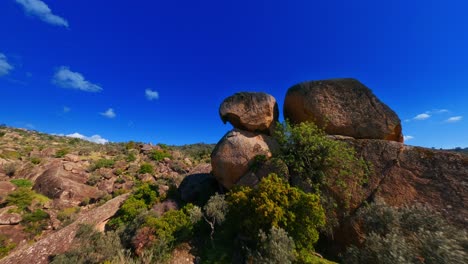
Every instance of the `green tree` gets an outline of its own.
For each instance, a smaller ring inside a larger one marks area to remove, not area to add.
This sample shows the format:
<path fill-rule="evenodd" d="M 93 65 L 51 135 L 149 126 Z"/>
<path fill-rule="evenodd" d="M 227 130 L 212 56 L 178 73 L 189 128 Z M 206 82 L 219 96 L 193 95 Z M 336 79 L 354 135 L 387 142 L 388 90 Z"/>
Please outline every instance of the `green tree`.
<path fill-rule="evenodd" d="M 228 196 L 230 225 L 239 227 L 236 229 L 252 241 L 256 240 L 255 236 L 261 230 L 270 230 L 272 227 L 284 229 L 294 240 L 296 244 L 296 250 L 300 251 L 304 254 L 314 253 L 314 245 L 317 241 L 319 237 L 319 233 L 318 229 L 325 225 L 325 216 L 324 211 L 320 203 L 320 195 L 314 194 L 306 193 L 297 188 L 291 186 L 285 181 L 276 175 L 272 174 L 262 179 L 256 188 L 242 187 L 231 192 Z"/>
<path fill-rule="evenodd" d="M 262 229 L 261 229 L 258 236 L 259 244 L 258 249 L 254 252 L 252 257 L 253 263 L 260 264 L 287 264 L 292 263 L 295 259 L 295 248 L 293 239 L 289 236 L 286 231 L 281 228 L 272 227 L 267 235 Z"/>
<path fill-rule="evenodd" d="M 278 124 L 274 135 L 280 146 L 280 152 L 275 154 L 286 163 L 292 176 L 294 185 L 299 187 L 305 191 L 320 194 L 321 196 L 322 205 L 326 208 L 328 229 L 337 224 L 338 219 L 344 215 L 337 215 L 338 211 L 343 212 L 347 211 L 342 209 L 349 208 L 352 196 L 359 193 L 362 185 L 367 181 L 368 167 L 364 160 L 356 157 L 355 150 L 350 146 L 344 142 L 332 139 L 327 136 L 324 131 L 318 128 L 314 123 L 306 122 L 291 126 L 287 121 L 283 124 Z M 337 207 L 341 209 L 337 211 Z"/>
<path fill-rule="evenodd" d="M 214 235 L 216 225 L 219 225 L 223 223 L 226 217 L 228 210 L 228 204 L 225 199 L 225 196 L 217 193 L 212 196 L 204 207 L 204 213 L 203 217 L 206 223 L 208 223 L 211 229 L 210 237 L 213 241 L 213 233 Z"/>

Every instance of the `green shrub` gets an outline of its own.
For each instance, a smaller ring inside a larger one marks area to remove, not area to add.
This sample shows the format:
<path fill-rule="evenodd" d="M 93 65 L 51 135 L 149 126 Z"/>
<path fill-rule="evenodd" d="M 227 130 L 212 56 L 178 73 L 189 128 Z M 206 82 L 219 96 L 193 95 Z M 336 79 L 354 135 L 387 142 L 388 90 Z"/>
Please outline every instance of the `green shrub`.
<path fill-rule="evenodd" d="M 34 235 L 34 236 L 38 235 L 44 230 L 48 223 L 49 215 L 49 214 L 40 209 L 38 209 L 34 211 L 29 213 L 24 214 L 23 217 L 22 223 L 25 227 L 25 231 L 26 231 Z"/>
<path fill-rule="evenodd" d="M 151 151 L 150 155 L 149 155 L 151 159 L 158 162 L 164 160 L 164 158 L 172 158 L 172 156 L 168 151 L 163 149 L 164 150 L 155 150 Z"/>
<path fill-rule="evenodd" d="M 71 151 L 67 148 L 61 148 L 63 149 L 59 149 L 55 154 L 55 158 L 62 158 L 70 152 Z"/>
<path fill-rule="evenodd" d="M 57 219 L 61 221 L 63 226 L 65 226 L 71 223 L 75 220 L 77 216 L 80 211 L 80 207 L 70 207 L 62 210 L 57 213 Z"/>
<path fill-rule="evenodd" d="M 0 235 L 0 259 L 8 255 L 9 252 L 17 246 L 13 243 L 8 241 L 8 239 L 5 235 L 1 234 Z"/>
<path fill-rule="evenodd" d="M 305 193 L 299 189 L 291 186 L 286 182 L 275 174 L 271 175 L 262 179 L 256 188 L 242 187 L 228 194 L 229 212 L 228 218 L 230 226 L 235 227 L 238 232 L 254 241 L 257 239 L 256 235 L 262 230 L 269 230 L 273 227 L 283 229 L 293 238 L 296 245 L 296 249 L 303 254 L 312 254 L 314 251 L 314 244 L 317 242 L 319 235 L 318 229 L 324 226 L 325 222 L 325 218 L 324 211 L 320 203 L 320 196 L 316 194 L 309 194 Z"/>
<path fill-rule="evenodd" d="M 288 236 L 287 232 L 280 228 L 272 227 L 268 234 L 264 233 L 261 229 L 258 236 L 258 248 L 253 254 L 252 259 L 253 263 L 260 264 L 287 264 L 292 263 L 295 259 L 295 249 L 294 242 L 292 238 Z"/>
<path fill-rule="evenodd" d="M 336 207 L 343 209 L 349 208 L 352 196 L 359 192 L 363 184 L 367 181 L 368 167 L 364 160 L 356 157 L 355 150 L 346 143 L 328 138 L 324 131 L 320 129 L 313 123 L 307 122 L 292 126 L 287 121 L 283 124 L 278 124 L 274 135 L 280 146 L 280 152 L 275 154 L 287 164 L 290 174 L 296 179 L 295 184 L 302 189 L 308 192 L 316 193 L 321 195 L 321 201 L 326 210 L 327 216 L 327 228 L 329 232 L 333 225 L 337 224 L 339 218 L 345 215 L 337 215 L 337 211 L 346 212 L 346 210 L 336 210 Z"/>
<path fill-rule="evenodd" d="M 114 166 L 115 162 L 114 160 L 108 159 L 99 159 L 92 164 L 90 168 L 90 171 L 94 171 L 101 168 L 112 168 Z"/>
<path fill-rule="evenodd" d="M 6 201 L 8 205 L 14 205 L 23 210 L 30 206 L 34 198 L 35 194 L 33 191 L 28 188 L 22 187 L 21 187 L 11 193 L 7 196 Z"/>
<path fill-rule="evenodd" d="M 25 187 L 30 188 L 34 185 L 33 184 L 30 180 L 24 179 L 13 179 L 9 181 L 18 187 Z"/>
<path fill-rule="evenodd" d="M 119 237 L 117 233 L 113 232 L 99 233 L 92 226 L 86 225 L 80 225 L 75 237 L 71 250 L 63 254 L 55 256 L 50 263 L 55 264 L 82 263 L 92 264 L 105 263 L 118 263 L 120 262 L 113 262 L 118 260 L 119 253 L 124 250 Z"/>
<path fill-rule="evenodd" d="M 445 221 L 439 214 L 433 212 L 427 208 L 419 205 L 410 207 L 398 208 L 390 207 L 381 202 L 377 202 L 365 208 L 360 209 L 356 221 L 361 223 L 365 232 L 365 241 L 360 248 L 353 246 L 349 248 L 343 258 L 346 263 L 447 263 L 468 263 L 468 235 L 466 231 L 459 229 Z"/>
<path fill-rule="evenodd" d="M 31 157 L 30 161 L 31 161 L 32 164 L 36 165 L 40 164 L 42 160 L 40 159 L 42 158 L 36 157 Z"/>
<path fill-rule="evenodd" d="M 19 152 L 11 150 L 3 150 L 1 154 L 0 155 L 1 158 L 11 160 L 17 160 L 21 158 L 21 154 Z"/>
<path fill-rule="evenodd" d="M 148 163 L 144 163 L 140 165 L 139 173 L 142 174 L 143 174 L 147 173 L 152 174 L 154 173 L 154 169 L 152 165 Z"/>
<path fill-rule="evenodd" d="M 86 183 L 87 184 L 91 186 L 94 186 L 100 181 L 101 177 L 100 175 L 94 173 L 90 175 Z"/>
<path fill-rule="evenodd" d="M 116 214 L 117 215 L 108 222 L 108 226 L 114 230 L 134 220 L 137 215 L 152 207 L 159 199 L 158 187 L 147 183 L 144 183 L 125 201 Z"/>
<path fill-rule="evenodd" d="M 126 158 L 127 162 L 132 162 L 136 161 L 136 157 L 134 153 L 129 153 Z"/>
<path fill-rule="evenodd" d="M 3 137 L 6 133 L 7 132 L 1 131 L 0 132 L 0 137 Z"/>
<path fill-rule="evenodd" d="M 14 176 L 17 170 L 18 165 L 15 163 L 7 163 L 3 165 L 3 169 L 6 175 L 10 177 Z"/>

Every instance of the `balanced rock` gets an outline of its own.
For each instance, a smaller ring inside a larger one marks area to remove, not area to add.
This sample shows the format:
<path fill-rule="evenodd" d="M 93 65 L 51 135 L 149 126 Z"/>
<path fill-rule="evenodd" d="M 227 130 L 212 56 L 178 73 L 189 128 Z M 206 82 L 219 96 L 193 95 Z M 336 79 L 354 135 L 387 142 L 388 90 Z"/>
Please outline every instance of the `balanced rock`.
<path fill-rule="evenodd" d="M 261 155 L 268 159 L 272 156 L 272 153 L 278 149 L 278 144 L 272 137 L 262 134 L 254 133 L 237 129 L 233 129 L 224 136 L 218 143 L 211 155 L 212 172 L 218 182 L 222 184 L 225 188 L 229 189 L 235 185 L 239 180 L 243 176 L 247 173 L 252 165 L 255 161 L 255 157 Z"/>
<path fill-rule="evenodd" d="M 278 120 L 279 112 L 277 103 L 274 97 L 268 94 L 259 92 L 240 92 L 242 93 L 237 93 L 225 99 L 222 103 L 219 109 L 219 113 L 223 122 L 225 123 L 229 121 L 234 127 L 240 129 L 252 132 L 259 132 L 269 134 L 273 131 L 275 125 Z"/>
<path fill-rule="evenodd" d="M 294 86 L 289 89 L 286 95 L 284 106 L 284 117 L 295 124 L 307 121 L 312 121 L 325 131 L 327 134 L 348 136 L 359 139 L 380 139 L 403 142 L 402 128 L 400 120 L 396 113 L 376 97 L 371 90 L 355 79 L 334 79 L 332 80 L 314 81 L 301 83 Z"/>

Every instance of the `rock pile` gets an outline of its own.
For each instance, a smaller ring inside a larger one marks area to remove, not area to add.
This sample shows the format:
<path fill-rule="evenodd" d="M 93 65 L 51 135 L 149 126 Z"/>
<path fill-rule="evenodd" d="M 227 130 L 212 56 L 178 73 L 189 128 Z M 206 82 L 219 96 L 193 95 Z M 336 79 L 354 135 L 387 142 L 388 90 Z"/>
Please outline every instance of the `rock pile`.
<path fill-rule="evenodd" d="M 228 132 L 218 143 L 211 155 L 212 173 L 220 184 L 229 189 L 240 182 L 248 183 L 248 185 L 254 185 L 259 179 L 258 175 L 252 172 L 254 167 L 257 167 L 257 162 L 267 160 L 271 157 L 273 152 L 278 149 L 277 143 L 271 136 L 275 125 L 278 120 L 278 106 L 274 97 L 265 93 L 245 92 L 237 93 L 225 99 L 222 103 L 219 110 L 221 118 L 225 124 L 228 120 L 235 128 Z"/>

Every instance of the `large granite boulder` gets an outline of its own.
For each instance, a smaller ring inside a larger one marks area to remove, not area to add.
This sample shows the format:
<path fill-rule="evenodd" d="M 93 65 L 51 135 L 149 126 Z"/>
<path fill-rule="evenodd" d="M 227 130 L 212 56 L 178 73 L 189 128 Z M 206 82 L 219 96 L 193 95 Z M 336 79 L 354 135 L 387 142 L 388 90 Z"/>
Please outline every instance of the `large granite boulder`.
<path fill-rule="evenodd" d="M 278 143 L 271 137 L 266 135 L 249 132 L 237 129 L 233 129 L 224 136 L 218 143 L 211 155 L 212 172 L 218 182 L 222 184 L 225 188 L 229 189 L 235 185 L 239 180 L 243 176 L 248 172 L 250 168 L 255 162 L 257 156 L 263 156 L 267 159 L 271 157 L 273 152 L 278 149 Z"/>
<path fill-rule="evenodd" d="M 101 197 L 105 194 L 96 188 L 85 184 L 87 178 L 85 174 L 71 172 L 66 170 L 60 162 L 55 162 L 51 164 L 50 168 L 37 178 L 33 187 L 35 191 L 44 195 L 52 199 L 61 207 L 74 206 L 78 205 L 82 202 L 89 199 L 93 200 Z"/>
<path fill-rule="evenodd" d="M 286 95 L 284 106 L 284 117 L 294 123 L 299 123 L 307 121 L 312 121 L 325 130 L 326 134 L 348 136 L 359 139 L 380 139 L 403 142 L 402 128 L 400 120 L 396 113 L 374 95 L 371 90 L 355 79 L 334 79 L 330 80 L 304 82 L 296 85 L 290 88 Z"/>
<path fill-rule="evenodd" d="M 278 119 L 279 114 L 277 102 L 274 97 L 266 93 L 254 92 L 244 92 L 240 93 L 237 93 L 225 99 L 222 103 L 219 109 L 219 113 L 223 122 L 229 122 L 236 128 L 252 132 L 257 132 L 271 134 Z"/>

